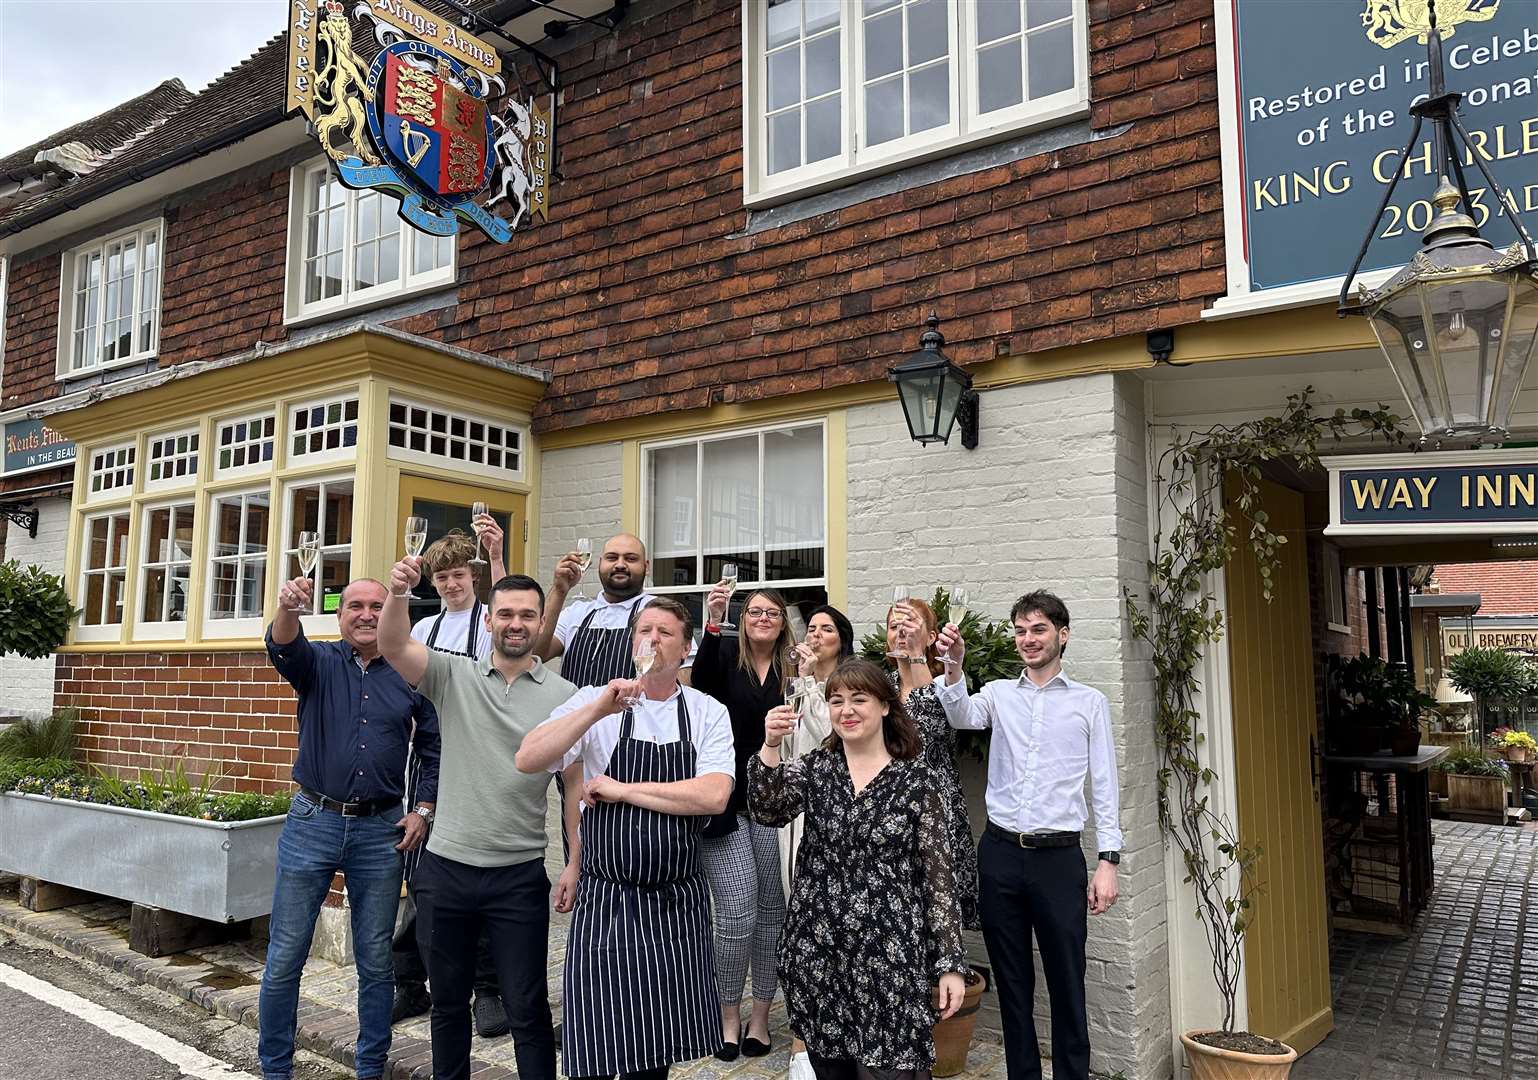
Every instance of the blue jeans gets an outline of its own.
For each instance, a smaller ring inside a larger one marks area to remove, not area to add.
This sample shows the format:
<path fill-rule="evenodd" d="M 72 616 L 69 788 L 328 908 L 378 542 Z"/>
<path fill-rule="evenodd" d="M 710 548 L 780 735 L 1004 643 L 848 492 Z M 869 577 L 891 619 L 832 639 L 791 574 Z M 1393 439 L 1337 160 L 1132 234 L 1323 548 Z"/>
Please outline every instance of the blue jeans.
<path fill-rule="evenodd" d="M 402 882 L 402 856 L 394 847 L 403 834 L 393 826 L 401 812 L 395 809 L 371 817 L 343 818 L 339 813 L 323 810 L 296 792 L 279 842 L 269 947 L 259 995 L 259 1054 L 265 1080 L 287 1080 L 291 1078 L 301 974 L 310 950 L 315 923 L 335 872 L 344 873 L 349 900 L 358 983 L 359 1030 L 355 1054 L 358 1077 L 382 1077 L 390 1045 L 393 996 L 392 936 Z"/>

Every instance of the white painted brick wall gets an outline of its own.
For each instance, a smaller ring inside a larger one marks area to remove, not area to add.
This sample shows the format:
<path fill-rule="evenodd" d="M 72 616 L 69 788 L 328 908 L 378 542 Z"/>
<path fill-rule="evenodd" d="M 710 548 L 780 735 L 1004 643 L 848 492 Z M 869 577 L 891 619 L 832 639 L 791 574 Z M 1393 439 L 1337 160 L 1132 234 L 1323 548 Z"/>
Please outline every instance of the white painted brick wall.
<path fill-rule="evenodd" d="M 63 574 L 70 514 L 68 498 L 54 497 L 36 500 L 39 511 L 38 535 L 34 540 L 27 531 L 13 524 L 7 526 L 5 549 L 7 559 L 15 559 L 26 565 L 39 565 L 52 574 Z M 51 657 L 35 660 L 12 656 L 0 657 L 0 709 L 28 716 L 48 714 L 53 706 L 55 659 Z"/>
<path fill-rule="evenodd" d="M 895 582 L 926 595 L 939 585 L 967 584 L 979 610 L 1004 619 L 1014 599 L 1032 588 L 1050 588 L 1065 600 L 1073 617 L 1073 638 L 1065 658 L 1069 674 L 1104 691 L 1110 700 L 1119 764 L 1124 842 L 1120 901 L 1108 914 L 1090 918 L 1087 983 L 1094 1070 L 1135 1080 L 1168 1077 L 1171 1066 L 1163 855 L 1157 824 L 1150 670 L 1146 657 L 1131 644 L 1120 593 L 1124 582 L 1134 589 L 1146 578 L 1146 463 L 1142 384 L 1133 377 L 1106 374 L 998 389 L 981 394 L 980 445 L 976 451 L 912 443 L 896 401 L 851 409 L 848 415 L 849 614 L 862 634 L 883 615 Z M 1038 979 L 1037 1028 L 1046 1053 L 1049 1015 L 1043 980 Z"/>
<path fill-rule="evenodd" d="M 603 542 L 621 529 L 622 470 L 620 442 L 610 442 L 595 445 L 542 452 L 539 500 L 540 519 L 538 565 L 532 576 L 548 585 L 559 557 L 573 549 L 577 538 L 587 537 L 593 542 L 595 558 Z"/>

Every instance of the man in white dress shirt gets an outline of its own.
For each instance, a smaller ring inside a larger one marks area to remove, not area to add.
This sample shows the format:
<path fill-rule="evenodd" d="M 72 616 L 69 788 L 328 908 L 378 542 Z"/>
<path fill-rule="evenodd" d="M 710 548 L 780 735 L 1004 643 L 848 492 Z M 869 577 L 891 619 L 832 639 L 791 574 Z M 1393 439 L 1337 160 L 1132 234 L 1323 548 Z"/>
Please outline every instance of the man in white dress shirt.
<path fill-rule="evenodd" d="M 1063 675 L 1061 658 L 1070 637 L 1068 609 L 1052 592 L 1036 591 L 1019 598 L 1011 612 L 1016 647 L 1026 668 L 1018 679 L 993 681 L 969 698 L 962 675 L 964 645 L 954 625 L 947 625 L 936 646 L 955 660 L 938 692 L 953 728 L 992 729 L 986 795 L 988 822 L 979 850 L 980 911 L 986 945 L 996 973 L 1009 1080 L 1041 1080 L 1042 1068 L 1033 1014 L 1034 978 L 1031 943 L 1035 935 L 1049 992 L 1054 1080 L 1087 1080 L 1090 1049 L 1085 1001 L 1087 913 L 1101 914 L 1115 903 L 1121 842 L 1117 772 L 1106 696 Z M 1080 835 L 1088 816 L 1084 792 L 1085 776 L 1090 778 L 1099 861 L 1091 879 L 1081 852 Z"/>

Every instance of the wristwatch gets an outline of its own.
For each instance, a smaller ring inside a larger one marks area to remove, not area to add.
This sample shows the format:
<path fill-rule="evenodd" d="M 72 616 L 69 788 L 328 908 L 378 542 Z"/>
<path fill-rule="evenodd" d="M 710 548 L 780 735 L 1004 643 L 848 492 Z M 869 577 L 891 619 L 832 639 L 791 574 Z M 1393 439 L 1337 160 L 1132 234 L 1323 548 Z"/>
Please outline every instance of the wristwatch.
<path fill-rule="evenodd" d="M 434 809 L 420 805 L 414 808 L 413 812 L 422 818 L 426 824 L 431 825 L 434 819 L 435 813 Z"/>
<path fill-rule="evenodd" d="M 1121 858 L 1120 851 L 1110 850 L 1112 851 L 1100 851 L 1097 858 L 1101 861 L 1107 862 L 1114 866 L 1119 865 Z"/>

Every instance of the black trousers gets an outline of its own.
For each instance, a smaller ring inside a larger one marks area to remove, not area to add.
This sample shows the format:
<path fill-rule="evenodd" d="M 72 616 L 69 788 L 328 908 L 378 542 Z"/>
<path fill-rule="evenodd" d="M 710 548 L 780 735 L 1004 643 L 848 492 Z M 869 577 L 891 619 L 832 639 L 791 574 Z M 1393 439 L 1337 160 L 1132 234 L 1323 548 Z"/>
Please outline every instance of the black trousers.
<path fill-rule="evenodd" d="M 429 975 L 419 947 L 414 891 L 412 912 L 398 929 L 392 944 L 396 988 L 403 991 L 423 991 Z M 491 953 L 488 932 L 483 928 L 477 945 L 474 976 L 474 991 L 477 996 L 498 994 L 497 977 Z"/>
<path fill-rule="evenodd" d="M 548 1002 L 547 965 L 550 884 L 541 858 L 506 867 L 474 867 L 425 852 L 414 876 L 414 893 L 418 911 L 418 934 L 433 993 L 431 1024 L 434 1080 L 467 1080 L 470 1075 L 471 1026 L 470 1007 L 477 943 L 484 929 L 488 936 L 492 960 L 511 1028 L 518 1074 L 524 1080 L 556 1080 L 556 1057 L 552 1017 Z"/>
<path fill-rule="evenodd" d="M 1041 1058 L 1034 1020 L 1035 977 L 1031 940 L 1034 934 L 1049 992 L 1054 1080 L 1087 1080 L 1090 1050 L 1085 999 L 1088 873 L 1079 846 L 1027 850 L 985 832 L 979 848 L 980 911 L 985 942 L 995 975 L 1001 1014 L 1008 1080 L 1042 1080 Z"/>

